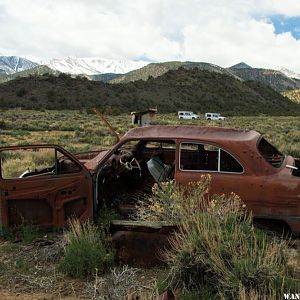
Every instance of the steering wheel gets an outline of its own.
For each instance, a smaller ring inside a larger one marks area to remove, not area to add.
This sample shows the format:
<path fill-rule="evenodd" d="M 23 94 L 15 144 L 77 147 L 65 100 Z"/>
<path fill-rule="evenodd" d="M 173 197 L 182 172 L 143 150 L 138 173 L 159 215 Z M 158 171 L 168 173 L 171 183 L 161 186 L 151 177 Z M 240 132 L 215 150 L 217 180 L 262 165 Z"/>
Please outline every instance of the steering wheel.
<path fill-rule="evenodd" d="M 120 165 L 124 165 L 127 170 L 131 171 L 136 170 L 138 171 L 137 178 L 140 178 L 142 174 L 141 167 L 138 161 L 134 156 L 132 152 L 128 150 L 121 150 L 120 153 L 120 160 L 119 158 Z"/>

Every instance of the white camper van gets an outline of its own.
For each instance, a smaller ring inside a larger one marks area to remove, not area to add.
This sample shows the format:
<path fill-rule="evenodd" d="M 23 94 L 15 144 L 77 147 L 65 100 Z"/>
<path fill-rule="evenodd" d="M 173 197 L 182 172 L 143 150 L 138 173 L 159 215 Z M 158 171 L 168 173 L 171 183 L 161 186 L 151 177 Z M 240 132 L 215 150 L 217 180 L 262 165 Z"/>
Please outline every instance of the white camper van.
<path fill-rule="evenodd" d="M 181 119 L 198 119 L 199 117 L 200 116 L 196 114 L 191 111 L 178 111 L 178 118 Z"/>
<path fill-rule="evenodd" d="M 225 120 L 225 117 L 218 113 L 205 113 L 205 118 L 208 120 Z"/>

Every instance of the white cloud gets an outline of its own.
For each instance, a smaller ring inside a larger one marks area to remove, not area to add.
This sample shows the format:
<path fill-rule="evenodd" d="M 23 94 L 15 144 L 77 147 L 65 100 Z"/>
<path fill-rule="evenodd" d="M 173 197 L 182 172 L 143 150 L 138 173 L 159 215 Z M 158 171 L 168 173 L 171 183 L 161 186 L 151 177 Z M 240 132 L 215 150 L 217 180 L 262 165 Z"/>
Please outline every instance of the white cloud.
<path fill-rule="evenodd" d="M 69 55 L 82 57 L 95 56 L 118 59 L 137 59 L 143 57 L 156 61 L 177 60 L 191 60 L 212 62 L 225 67 L 244 60 L 252 66 L 271 67 L 281 65 L 296 71 L 300 73 L 300 43 L 291 34 L 287 33 L 276 35 L 273 25 L 268 21 L 268 17 L 273 14 L 282 14 L 288 16 L 300 16 L 300 7 L 299 0 L 210 0 L 130 0 L 126 1 L 116 0 L 62 0 L 58 1 L 52 0 L 0 0 L 0 53 L 7 55 L 18 55 L 28 57 L 39 57 L 43 58 L 56 57 L 60 58 Z"/>

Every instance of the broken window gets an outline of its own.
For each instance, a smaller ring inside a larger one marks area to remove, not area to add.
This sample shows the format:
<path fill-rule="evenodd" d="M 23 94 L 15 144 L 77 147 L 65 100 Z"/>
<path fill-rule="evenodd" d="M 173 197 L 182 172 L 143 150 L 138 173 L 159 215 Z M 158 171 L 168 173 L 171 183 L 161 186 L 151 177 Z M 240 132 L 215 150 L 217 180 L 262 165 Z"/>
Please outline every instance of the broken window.
<path fill-rule="evenodd" d="M 272 145 L 264 138 L 261 138 L 259 142 L 257 147 L 259 151 L 262 155 L 266 161 L 276 168 L 279 168 L 282 164 L 284 159 L 284 155 Z"/>
<path fill-rule="evenodd" d="M 80 171 L 79 165 L 77 165 L 63 154 L 54 148 L 34 148 L 22 149 L 18 148 L 11 150 L 5 150 L 0 153 L 1 161 L 1 176 L 3 179 L 26 178 L 35 176 L 56 175 L 63 174 Z"/>
<path fill-rule="evenodd" d="M 218 147 L 211 145 L 207 144 L 193 143 L 182 143 L 180 146 L 180 169 L 183 170 L 208 171 L 221 172 L 243 173 L 243 168 L 239 162 L 231 155 L 227 152 Z"/>

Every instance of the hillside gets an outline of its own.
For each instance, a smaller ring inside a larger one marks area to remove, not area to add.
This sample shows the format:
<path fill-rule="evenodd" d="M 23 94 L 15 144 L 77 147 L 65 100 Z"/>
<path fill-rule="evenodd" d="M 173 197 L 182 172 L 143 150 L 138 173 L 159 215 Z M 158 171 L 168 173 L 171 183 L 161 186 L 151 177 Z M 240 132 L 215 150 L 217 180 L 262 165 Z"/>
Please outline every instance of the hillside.
<path fill-rule="evenodd" d="M 297 90 L 286 91 L 282 93 L 283 95 L 287 97 L 291 100 L 295 102 L 300 104 L 300 89 L 295 89 Z"/>
<path fill-rule="evenodd" d="M 29 69 L 11 74 L 1 74 L 0 72 L 0 83 L 2 83 L 19 78 L 20 77 L 39 76 L 44 74 L 48 74 L 57 75 L 61 72 L 53 70 L 46 66 L 42 65 L 41 65 Z"/>
<path fill-rule="evenodd" d="M 174 61 L 172 62 L 156 63 L 152 63 L 145 66 L 139 69 L 131 71 L 116 78 L 111 80 L 110 83 L 127 83 L 133 81 L 142 80 L 146 80 L 150 77 L 155 78 L 162 75 L 171 70 L 176 70 L 181 67 L 188 69 L 199 68 L 197 69 L 204 70 L 224 74 L 230 75 L 234 76 L 227 70 L 219 66 L 213 64 L 201 62 L 184 62 Z"/>
<path fill-rule="evenodd" d="M 108 82 L 116 78 L 117 78 L 123 74 L 111 73 L 102 73 L 104 74 L 87 75 L 81 75 L 87 77 L 88 79 L 97 81 Z"/>
<path fill-rule="evenodd" d="M 243 82 L 227 75 L 196 69 L 187 69 L 181 68 L 177 70 L 172 70 L 157 78 L 151 78 L 146 81 L 141 80 L 124 84 L 110 84 L 88 80 L 84 78 L 73 78 L 62 73 L 57 77 L 47 74 L 40 76 L 17 79 L 0 85 L 0 107 L 4 108 L 19 107 L 34 109 L 46 108 L 51 109 L 68 109 L 89 108 L 96 106 L 102 109 L 111 105 L 114 113 L 143 109 L 157 105 L 160 112 L 175 112 L 179 110 L 191 110 L 202 113 L 209 111 L 221 112 L 226 115 L 253 115 L 258 114 L 287 115 L 300 114 L 300 105 L 296 104 L 270 88 L 255 82 Z"/>
<path fill-rule="evenodd" d="M 228 68 L 229 71 L 234 74 L 240 78 L 244 80 L 252 80 L 263 83 L 263 84 L 268 85 L 274 89 L 279 92 L 287 90 L 291 90 L 295 89 L 300 88 L 300 79 L 290 78 L 281 72 L 279 71 L 267 69 L 260 68 L 242 67 L 235 67 L 238 65 Z"/>

